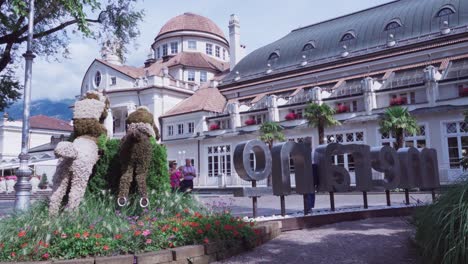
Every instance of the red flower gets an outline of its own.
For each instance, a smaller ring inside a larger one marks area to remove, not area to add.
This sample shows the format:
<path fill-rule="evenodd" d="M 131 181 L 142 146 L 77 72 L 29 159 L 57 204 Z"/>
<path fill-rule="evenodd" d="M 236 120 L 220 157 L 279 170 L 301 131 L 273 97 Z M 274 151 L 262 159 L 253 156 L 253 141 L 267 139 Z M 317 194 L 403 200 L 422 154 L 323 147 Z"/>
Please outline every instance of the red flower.
<path fill-rule="evenodd" d="M 103 250 L 107 251 L 108 249 L 109 251 L 109 246 L 108 245 L 104 245 L 103 248 Z"/>
<path fill-rule="evenodd" d="M 181 224 L 185 227 L 186 227 L 190 225 L 190 223 L 186 221 Z"/>
<path fill-rule="evenodd" d="M 203 216 L 198 212 L 196 212 L 195 211 L 194 216 L 200 218 L 200 220 Z"/>
<path fill-rule="evenodd" d="M 134 233 L 134 236 L 138 236 L 141 235 L 142 232 L 138 230 L 137 229 Z"/>
<path fill-rule="evenodd" d="M 58 229 L 57 231 L 56 229 L 54 232 L 54 235 L 58 235 L 59 233 Z"/>
<path fill-rule="evenodd" d="M 250 226 L 252 227 L 256 224 L 254 222 L 250 222 Z"/>
<path fill-rule="evenodd" d="M 260 229 L 254 229 L 254 232 L 258 237 L 261 233 Z"/>
<path fill-rule="evenodd" d="M 169 224 L 168 226 L 167 224 L 162 227 L 162 232 L 164 232 L 168 230 L 169 228 Z"/>
<path fill-rule="evenodd" d="M 18 237 L 20 237 L 20 238 L 25 236 L 26 235 L 26 231 L 23 230 L 18 233 Z"/>
<path fill-rule="evenodd" d="M 218 220 L 216 220 L 215 223 L 216 226 L 219 226 L 220 225 L 220 221 Z"/>
<path fill-rule="evenodd" d="M 225 225 L 224 226 L 224 230 L 229 231 L 233 230 L 235 228 L 232 226 L 227 224 Z"/>
<path fill-rule="evenodd" d="M 209 239 L 208 238 L 204 238 L 203 242 L 206 244 L 210 243 L 209 242 Z"/>
<path fill-rule="evenodd" d="M 89 232 L 85 231 L 83 234 L 83 237 L 88 238 L 89 236 Z"/>
<path fill-rule="evenodd" d="M 122 235 L 121 234 L 117 234 L 113 237 L 116 239 L 117 239 L 117 240 L 122 238 Z"/>
<path fill-rule="evenodd" d="M 94 230 L 94 225 L 90 225 L 89 228 L 89 229 Z"/>
<path fill-rule="evenodd" d="M 12 256 L 10 257 L 16 257 L 16 253 L 14 252 L 13 251 L 10 255 Z"/>
<path fill-rule="evenodd" d="M 142 221 L 138 221 L 137 224 L 139 226 L 144 226 L 144 222 Z"/>
<path fill-rule="evenodd" d="M 81 237 L 80 233 L 75 233 L 74 237 L 76 238 L 80 238 Z"/>
<path fill-rule="evenodd" d="M 202 234 L 205 232 L 201 229 L 198 229 L 197 232 L 198 234 Z"/>
<path fill-rule="evenodd" d="M 21 246 L 21 248 L 25 248 L 28 244 L 29 243 L 23 243 Z"/>
<path fill-rule="evenodd" d="M 177 218 L 180 218 L 181 216 L 180 212 L 179 214 L 178 212 L 176 215 Z"/>
<path fill-rule="evenodd" d="M 172 230 L 173 232 L 177 232 L 180 230 L 176 227 L 173 227 Z"/>
<path fill-rule="evenodd" d="M 211 228 L 211 225 L 212 224 L 208 223 L 205 225 L 205 228 L 208 232 Z"/>
<path fill-rule="evenodd" d="M 49 253 L 45 253 L 42 255 L 42 259 L 46 259 L 45 260 L 49 259 L 50 256 Z"/>
<path fill-rule="evenodd" d="M 235 230 L 233 232 L 234 237 L 237 237 L 239 234 L 239 232 Z"/>
<path fill-rule="evenodd" d="M 3 249 L 4 247 L 4 243 L 0 243 L 0 249 Z"/>
<path fill-rule="evenodd" d="M 146 244 L 151 244 L 152 243 L 152 239 L 147 239 L 146 242 Z"/>
<path fill-rule="evenodd" d="M 191 222 L 190 225 L 192 227 L 199 227 L 199 224 L 195 222 Z"/>
<path fill-rule="evenodd" d="M 184 211 L 185 213 L 189 213 L 189 209 L 185 208 Z"/>
<path fill-rule="evenodd" d="M 174 247 L 174 245 L 171 241 L 171 243 L 169 243 L 169 247 L 172 248 Z"/>
<path fill-rule="evenodd" d="M 95 238 L 98 239 L 102 238 L 102 234 L 99 234 L 99 233 L 95 235 Z"/>

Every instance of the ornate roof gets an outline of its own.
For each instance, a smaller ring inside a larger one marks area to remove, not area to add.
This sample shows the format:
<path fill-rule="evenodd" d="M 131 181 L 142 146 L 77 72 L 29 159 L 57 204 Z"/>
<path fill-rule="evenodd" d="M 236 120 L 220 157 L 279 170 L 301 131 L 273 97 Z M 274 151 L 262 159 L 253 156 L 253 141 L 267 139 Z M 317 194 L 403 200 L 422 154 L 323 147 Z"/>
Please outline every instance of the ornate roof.
<path fill-rule="evenodd" d="M 171 32 L 182 31 L 186 31 L 186 30 L 203 32 L 212 34 L 220 37 L 226 40 L 225 36 L 222 30 L 211 20 L 205 17 L 192 13 L 185 13 L 175 17 L 171 19 L 163 26 L 158 34 L 155 39 L 156 40 L 163 35 Z"/>
<path fill-rule="evenodd" d="M 170 110 L 161 117 L 166 117 L 199 111 L 222 112 L 226 103 L 225 97 L 221 94 L 217 88 L 201 88 L 194 93 L 193 95 L 179 103 Z"/>
<path fill-rule="evenodd" d="M 393 47 L 387 46 L 391 37 L 395 40 L 395 47 L 401 47 L 421 42 L 446 37 L 440 32 L 446 20 L 452 30 L 451 35 L 464 31 L 468 22 L 468 0 L 398 0 L 354 13 L 315 24 L 293 30 L 289 34 L 278 40 L 254 51 L 241 60 L 231 72 L 223 81 L 223 86 L 231 84 L 237 79 L 239 82 L 251 80 L 286 72 L 319 65 L 374 53 L 384 51 Z"/>

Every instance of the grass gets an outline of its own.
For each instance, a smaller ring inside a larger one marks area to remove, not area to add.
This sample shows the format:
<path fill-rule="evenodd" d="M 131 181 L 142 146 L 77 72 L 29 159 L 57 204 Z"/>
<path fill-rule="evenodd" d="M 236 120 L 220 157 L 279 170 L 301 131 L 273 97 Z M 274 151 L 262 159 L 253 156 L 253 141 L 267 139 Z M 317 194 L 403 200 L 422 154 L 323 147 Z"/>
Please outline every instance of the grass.
<path fill-rule="evenodd" d="M 447 264 L 468 263 L 468 179 L 464 179 L 458 184 L 444 192 L 434 203 L 417 211 L 414 217 L 413 222 L 416 228 L 416 241 L 426 262 L 424 263 L 438 263 Z"/>

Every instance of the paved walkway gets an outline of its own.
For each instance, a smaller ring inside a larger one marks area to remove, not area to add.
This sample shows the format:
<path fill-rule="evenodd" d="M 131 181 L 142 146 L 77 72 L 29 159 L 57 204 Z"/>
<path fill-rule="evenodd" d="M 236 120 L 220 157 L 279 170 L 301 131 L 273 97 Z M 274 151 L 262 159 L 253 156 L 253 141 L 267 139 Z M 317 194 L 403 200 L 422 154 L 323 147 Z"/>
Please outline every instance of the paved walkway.
<path fill-rule="evenodd" d="M 417 254 L 410 242 L 409 237 L 413 228 L 407 223 L 407 219 L 397 218 L 375 218 L 352 222 L 346 222 L 325 226 L 318 228 L 285 232 L 275 239 L 253 250 L 218 263 L 240 264 L 255 263 L 282 264 L 286 263 L 329 264 L 339 263 L 348 264 L 362 264 L 366 263 L 379 264 L 404 264 L 417 263 Z"/>

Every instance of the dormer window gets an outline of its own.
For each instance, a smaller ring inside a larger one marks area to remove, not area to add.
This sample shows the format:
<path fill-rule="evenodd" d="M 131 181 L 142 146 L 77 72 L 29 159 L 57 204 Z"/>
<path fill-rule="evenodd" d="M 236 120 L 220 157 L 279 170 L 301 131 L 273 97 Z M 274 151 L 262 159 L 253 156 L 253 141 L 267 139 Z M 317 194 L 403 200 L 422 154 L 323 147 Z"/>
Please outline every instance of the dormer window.
<path fill-rule="evenodd" d="M 340 41 L 343 42 L 347 42 L 355 39 L 356 37 L 354 33 L 355 32 L 349 32 L 345 33 L 342 37 Z"/>
<path fill-rule="evenodd" d="M 277 50 L 275 51 L 269 55 L 267 65 L 267 72 L 268 74 L 272 72 L 272 67 L 273 69 L 279 59 L 280 56 L 279 51 L 280 50 Z"/>
<path fill-rule="evenodd" d="M 446 29 L 450 28 L 451 23 L 450 19 L 453 14 L 455 13 L 455 9 L 450 5 L 448 5 L 443 7 L 437 12 L 436 17 L 440 18 L 439 19 L 440 30 L 441 29 Z"/>
<path fill-rule="evenodd" d="M 272 53 L 271 53 L 268 59 L 270 61 L 274 61 L 279 59 L 279 55 L 276 51 Z"/>
<path fill-rule="evenodd" d="M 389 31 L 397 29 L 401 27 L 402 26 L 400 22 L 398 21 L 392 21 L 388 23 L 385 28 L 385 31 Z"/>
<path fill-rule="evenodd" d="M 309 51 L 316 48 L 316 46 L 315 41 L 311 41 L 307 43 L 303 46 L 302 52 L 303 51 Z"/>

